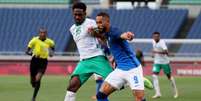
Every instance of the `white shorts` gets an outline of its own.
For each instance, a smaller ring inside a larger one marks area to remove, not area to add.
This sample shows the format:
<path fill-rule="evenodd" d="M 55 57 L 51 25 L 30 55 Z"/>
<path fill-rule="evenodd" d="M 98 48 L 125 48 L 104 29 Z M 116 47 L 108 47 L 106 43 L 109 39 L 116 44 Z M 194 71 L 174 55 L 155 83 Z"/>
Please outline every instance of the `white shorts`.
<path fill-rule="evenodd" d="M 94 76 L 95 81 L 96 80 L 100 80 L 103 79 L 102 76 L 101 76 L 97 74 L 93 74 Z"/>
<path fill-rule="evenodd" d="M 132 90 L 144 90 L 143 72 L 142 69 L 141 65 L 136 68 L 130 69 L 132 70 L 125 71 L 117 68 L 112 72 L 109 74 L 105 80 L 108 83 L 113 87 L 117 89 L 119 89 L 125 85 L 126 84 L 128 84 Z"/>

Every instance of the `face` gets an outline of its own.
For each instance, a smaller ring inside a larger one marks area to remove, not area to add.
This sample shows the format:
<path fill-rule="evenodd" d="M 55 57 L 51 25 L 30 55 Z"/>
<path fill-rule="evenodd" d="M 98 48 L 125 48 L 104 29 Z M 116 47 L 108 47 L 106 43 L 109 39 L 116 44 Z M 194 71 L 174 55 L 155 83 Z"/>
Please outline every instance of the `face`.
<path fill-rule="evenodd" d="M 153 38 L 157 43 L 160 39 L 160 35 L 158 34 L 153 34 Z"/>
<path fill-rule="evenodd" d="M 105 18 L 101 16 L 97 16 L 96 19 L 96 23 L 98 27 L 101 32 L 106 32 L 107 29 L 109 29 L 109 19 Z"/>
<path fill-rule="evenodd" d="M 75 23 L 79 25 L 82 24 L 85 18 L 86 14 L 86 12 L 82 9 L 75 8 L 73 11 L 73 15 L 74 17 Z"/>
<path fill-rule="evenodd" d="M 47 36 L 47 32 L 39 32 L 39 36 L 41 40 L 45 40 Z"/>

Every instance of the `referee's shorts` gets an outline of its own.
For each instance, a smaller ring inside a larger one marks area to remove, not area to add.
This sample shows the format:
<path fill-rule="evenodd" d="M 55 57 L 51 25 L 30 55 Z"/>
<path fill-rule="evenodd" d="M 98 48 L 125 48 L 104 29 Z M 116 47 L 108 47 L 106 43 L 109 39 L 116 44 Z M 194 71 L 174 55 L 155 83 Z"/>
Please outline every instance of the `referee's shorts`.
<path fill-rule="evenodd" d="M 31 60 L 30 67 L 30 74 L 32 77 L 37 75 L 37 73 L 41 73 L 44 74 L 46 70 L 48 62 L 47 59 L 40 58 L 33 56 Z"/>

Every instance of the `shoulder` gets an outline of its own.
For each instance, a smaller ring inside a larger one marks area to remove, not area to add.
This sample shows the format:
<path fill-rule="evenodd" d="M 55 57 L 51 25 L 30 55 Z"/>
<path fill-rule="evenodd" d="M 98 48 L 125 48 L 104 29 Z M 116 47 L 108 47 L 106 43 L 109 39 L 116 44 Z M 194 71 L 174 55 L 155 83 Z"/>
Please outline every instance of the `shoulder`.
<path fill-rule="evenodd" d="M 50 38 L 47 38 L 46 41 L 51 42 L 51 43 L 55 41 L 54 40 Z"/>
<path fill-rule="evenodd" d="M 154 39 L 152 39 L 152 44 L 155 44 L 156 43 Z"/>
<path fill-rule="evenodd" d="M 89 27 L 96 26 L 96 21 L 94 19 L 86 18 L 84 24 L 85 24 Z"/>
<path fill-rule="evenodd" d="M 85 19 L 87 23 L 95 23 L 97 22 L 93 19 L 87 18 Z"/>
<path fill-rule="evenodd" d="M 165 44 L 165 41 L 162 39 L 160 39 L 160 43 L 163 44 Z"/>
<path fill-rule="evenodd" d="M 115 27 L 111 27 L 110 29 L 110 33 L 111 32 L 115 34 L 122 34 L 122 32 L 119 28 Z"/>
<path fill-rule="evenodd" d="M 37 36 L 33 36 L 35 37 L 32 37 L 31 41 L 34 41 L 39 39 L 39 37 Z"/>
<path fill-rule="evenodd" d="M 75 24 L 73 24 L 70 28 L 69 30 L 71 31 L 75 28 Z"/>

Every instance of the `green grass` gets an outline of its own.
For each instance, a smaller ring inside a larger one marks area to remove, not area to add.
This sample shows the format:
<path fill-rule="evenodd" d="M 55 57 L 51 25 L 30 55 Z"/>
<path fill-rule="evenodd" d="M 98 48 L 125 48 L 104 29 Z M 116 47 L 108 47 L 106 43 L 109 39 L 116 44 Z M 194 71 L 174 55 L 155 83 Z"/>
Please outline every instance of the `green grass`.
<path fill-rule="evenodd" d="M 201 82 L 201 78 L 199 77 L 178 77 L 177 76 L 176 81 L 179 91 L 179 98 L 175 99 L 173 98 L 172 93 L 172 89 L 171 89 L 169 81 L 164 77 L 160 77 L 160 82 L 162 94 L 162 97 L 159 99 L 151 99 L 151 96 L 155 93 L 153 92 L 155 91 L 146 89 L 146 97 L 148 101 L 201 101 L 201 86 L 200 88 Z M 33 89 L 32 89 L 30 84 L 29 83 L 29 77 L 27 76 L 0 76 L 0 100 L 3 101 L 30 101 L 32 95 Z M 39 94 L 37 98 L 37 101 L 63 101 L 65 94 L 66 85 L 67 85 L 69 79 L 68 77 L 60 76 L 44 76 Z M 93 79 L 89 79 L 89 81 L 81 88 L 77 94 L 77 100 L 75 101 L 92 101 L 91 96 L 95 94 L 95 83 Z M 126 88 L 126 89 L 119 91 L 117 91 L 110 96 L 110 101 L 133 101 L 133 98 L 130 89 Z"/>

